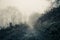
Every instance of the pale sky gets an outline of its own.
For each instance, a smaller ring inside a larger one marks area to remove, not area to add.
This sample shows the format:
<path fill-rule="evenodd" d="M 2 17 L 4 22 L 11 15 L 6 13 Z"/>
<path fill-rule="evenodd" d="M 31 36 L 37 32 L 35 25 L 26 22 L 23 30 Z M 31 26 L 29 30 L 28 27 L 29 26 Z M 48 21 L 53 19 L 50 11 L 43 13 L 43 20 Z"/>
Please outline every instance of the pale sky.
<path fill-rule="evenodd" d="M 0 8 L 4 8 L 8 6 L 14 6 L 18 8 L 21 12 L 28 15 L 30 13 L 31 14 L 33 12 L 37 12 L 42 13 L 43 12 L 51 6 L 51 2 L 53 1 L 45 0 L 0 0 Z"/>

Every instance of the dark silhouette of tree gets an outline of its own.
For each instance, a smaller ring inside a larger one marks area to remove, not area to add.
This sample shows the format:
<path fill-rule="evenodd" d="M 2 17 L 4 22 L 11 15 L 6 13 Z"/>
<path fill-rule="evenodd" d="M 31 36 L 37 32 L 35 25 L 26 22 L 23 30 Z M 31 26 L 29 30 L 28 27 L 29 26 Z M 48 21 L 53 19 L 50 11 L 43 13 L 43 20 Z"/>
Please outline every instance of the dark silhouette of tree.
<path fill-rule="evenodd" d="M 39 18 L 36 24 L 35 23 L 35 28 L 38 32 L 38 36 L 39 34 L 38 38 L 40 38 L 42 40 L 60 40 L 60 6 L 57 8 L 55 8 L 45 14 Z"/>

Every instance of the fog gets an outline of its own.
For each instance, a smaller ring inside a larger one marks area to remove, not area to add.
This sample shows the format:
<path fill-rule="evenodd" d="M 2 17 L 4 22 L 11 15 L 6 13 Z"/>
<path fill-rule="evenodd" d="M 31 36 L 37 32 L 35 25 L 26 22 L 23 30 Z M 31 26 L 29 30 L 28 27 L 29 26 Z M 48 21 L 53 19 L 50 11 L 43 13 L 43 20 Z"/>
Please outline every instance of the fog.
<path fill-rule="evenodd" d="M 48 11 L 52 9 L 54 7 L 56 7 L 56 0 L 0 0 L 0 26 L 5 26 L 9 24 L 11 21 L 13 24 L 26 23 L 30 25 L 34 24 L 34 22 L 39 18 L 37 17 L 41 16 L 41 14 L 43 14 Z M 33 15 L 38 14 L 38 15 L 39 16 L 35 17 L 32 15 L 35 14 Z M 35 21 L 33 21 L 34 18 Z"/>

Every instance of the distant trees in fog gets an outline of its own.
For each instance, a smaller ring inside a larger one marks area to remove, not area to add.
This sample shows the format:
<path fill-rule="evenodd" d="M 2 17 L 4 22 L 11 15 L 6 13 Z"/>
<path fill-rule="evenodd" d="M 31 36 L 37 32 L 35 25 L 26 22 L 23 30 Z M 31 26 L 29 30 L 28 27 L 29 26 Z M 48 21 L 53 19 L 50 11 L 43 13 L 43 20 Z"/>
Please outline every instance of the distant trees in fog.
<path fill-rule="evenodd" d="M 11 21 L 13 24 L 17 23 L 17 24 L 21 22 L 22 18 L 21 20 L 22 15 L 21 15 L 20 11 L 17 11 L 19 10 L 14 7 L 7 7 L 6 9 L 2 9 L 0 12 L 0 26 L 7 26 Z"/>

